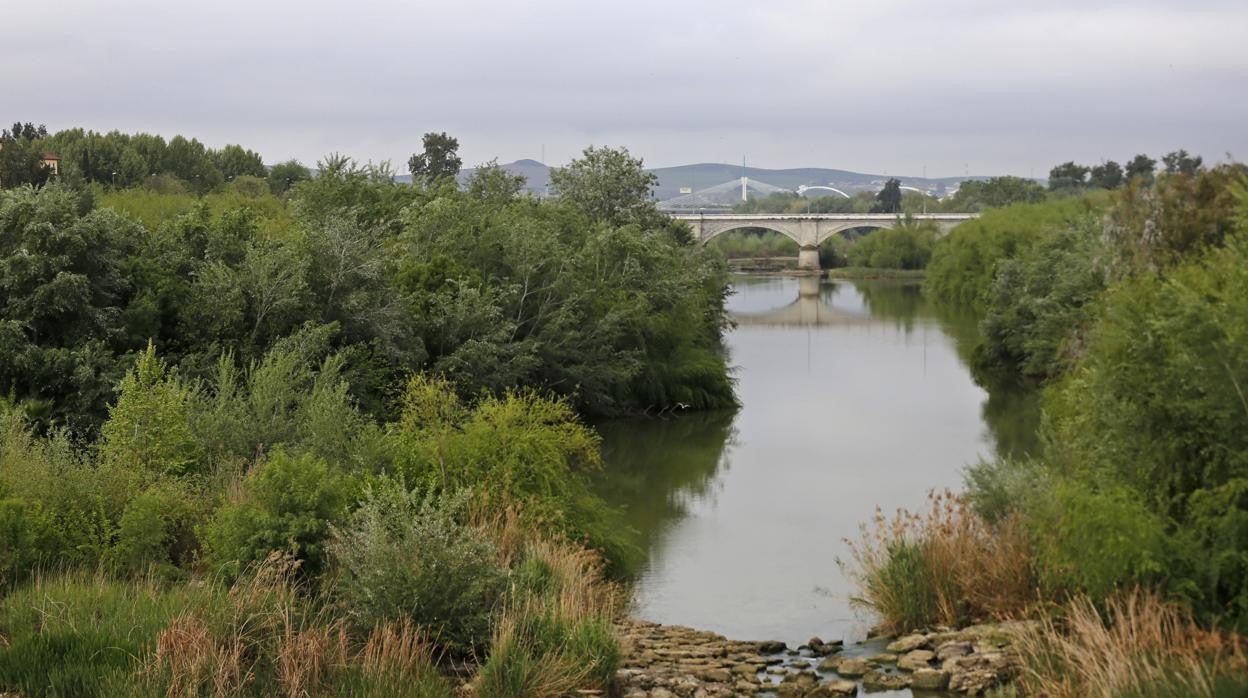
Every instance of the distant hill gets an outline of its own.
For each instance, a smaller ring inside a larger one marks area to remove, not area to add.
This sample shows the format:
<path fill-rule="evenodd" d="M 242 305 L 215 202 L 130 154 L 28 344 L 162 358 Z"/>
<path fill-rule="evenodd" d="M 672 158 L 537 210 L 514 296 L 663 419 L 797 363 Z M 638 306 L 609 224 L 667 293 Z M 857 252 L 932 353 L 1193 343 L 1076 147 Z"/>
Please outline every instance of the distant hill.
<path fill-rule="evenodd" d="M 939 196 L 956 189 L 961 182 L 968 180 L 982 180 L 988 177 L 959 177 L 927 178 L 904 175 L 872 174 L 826 168 L 768 169 L 748 167 L 743 172 L 750 181 L 771 186 L 751 187 L 752 194 L 777 188 L 795 190 L 800 186 L 830 186 L 851 193 L 861 190 L 878 190 L 890 176 L 897 177 L 903 185 L 926 191 Z M 684 188 L 697 192 L 708 189 L 729 191 L 730 187 L 718 186 L 731 182 L 739 182 L 742 172 L 741 166 L 721 163 L 700 163 L 688 165 L 649 169 L 660 179 L 653 196 L 660 201 L 681 197 Z M 548 194 L 549 178 L 549 166 L 535 160 L 524 159 L 501 165 L 506 171 L 525 176 L 527 191 L 539 196 Z M 475 168 L 462 170 L 459 177 L 461 183 L 471 176 Z M 410 175 L 400 175 L 398 181 L 410 182 Z"/>

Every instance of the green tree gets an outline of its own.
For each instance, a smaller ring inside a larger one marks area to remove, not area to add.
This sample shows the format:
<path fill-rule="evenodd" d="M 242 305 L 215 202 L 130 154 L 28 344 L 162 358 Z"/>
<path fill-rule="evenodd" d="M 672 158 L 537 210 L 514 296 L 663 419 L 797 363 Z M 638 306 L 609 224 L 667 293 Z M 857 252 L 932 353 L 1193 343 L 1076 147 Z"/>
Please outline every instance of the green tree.
<path fill-rule="evenodd" d="M 271 192 L 275 195 L 282 195 L 299 182 L 310 178 L 310 171 L 298 161 L 292 159 L 277 164 L 270 168 L 267 177 Z"/>
<path fill-rule="evenodd" d="M 106 462 L 125 468 L 134 468 L 156 473 L 181 474 L 195 470 L 199 454 L 197 444 L 192 435 L 190 417 L 197 393 L 169 371 L 164 361 L 157 357 L 154 346 L 150 344 L 121 383 L 119 400 L 109 411 L 109 418 L 101 431 L 101 454 Z"/>
<path fill-rule="evenodd" d="M 1126 165 L 1125 172 L 1125 177 L 1127 181 L 1132 181 L 1137 180 L 1146 186 L 1151 185 L 1154 180 L 1155 175 L 1156 161 L 1144 154 L 1138 154 Z"/>
<path fill-rule="evenodd" d="M 1120 188 L 1124 182 L 1124 172 L 1121 166 L 1115 161 L 1111 160 L 1099 165 L 1090 168 L 1088 186 L 1111 190 Z"/>
<path fill-rule="evenodd" d="M 43 150 L 42 141 L 47 138 L 47 129 L 41 125 L 37 127 L 29 123 L 14 123 L 11 129 L 0 131 L 0 188 L 12 188 L 23 185 L 41 186 L 51 177 L 51 171 L 43 162 Z"/>
<path fill-rule="evenodd" d="M 351 497 L 349 481 L 321 459 L 309 454 L 296 457 L 279 452 L 261 463 L 244 478 L 241 488 L 245 496 L 220 508 L 202 531 L 208 559 L 213 568 L 235 577 L 250 564 L 264 560 L 273 550 L 288 552 L 301 562 L 300 573 L 312 577 L 323 571 L 327 558 L 326 546 L 330 535 L 330 524 L 341 517 Z"/>
<path fill-rule="evenodd" d="M 430 132 L 423 136 L 423 153 L 413 154 L 407 163 L 414 183 L 421 183 L 428 186 L 440 179 L 457 177 L 463 163 L 457 153 L 459 141 L 444 132 L 436 133 Z"/>
<path fill-rule="evenodd" d="M 466 183 L 466 189 L 470 196 L 485 201 L 497 203 L 505 203 L 517 198 L 524 189 L 525 179 L 524 175 L 513 175 L 500 166 L 495 159 L 490 162 L 477 167 Z"/>
<path fill-rule="evenodd" d="M 582 158 L 573 160 L 567 167 L 551 169 L 551 189 L 559 199 L 575 205 L 593 220 L 619 225 L 653 219 L 652 191 L 658 181 L 655 175 L 646 171 L 641 159 L 633 158 L 626 148 L 597 148 L 591 146 L 583 151 Z"/>
<path fill-rule="evenodd" d="M 876 200 L 875 204 L 872 208 L 872 212 L 879 213 L 896 213 L 901 211 L 902 197 L 900 186 L 900 181 L 895 178 L 890 178 L 876 195 Z"/>
<path fill-rule="evenodd" d="M 248 176 L 262 178 L 266 177 L 268 173 L 259 154 L 238 145 L 226 145 L 222 150 L 211 153 L 211 158 L 223 177 L 227 180 L 232 180 L 241 176 Z"/>
<path fill-rule="evenodd" d="M 1020 203 L 1037 203 L 1046 199 L 1046 192 L 1043 186 L 1031 180 L 1012 176 L 1001 176 L 982 181 L 970 180 L 962 182 L 952 200 L 952 210 L 963 212 L 977 211 L 990 207 L 995 208 Z"/>
<path fill-rule="evenodd" d="M 1176 174 L 1193 175 L 1202 168 L 1202 157 L 1189 155 L 1185 150 L 1181 149 L 1164 155 L 1162 159 L 1167 174 Z"/>
<path fill-rule="evenodd" d="M 1063 374 L 1084 341 L 1091 314 L 1090 306 L 1105 287 L 1105 271 L 1098 266 L 1102 233 L 1099 218 L 1089 216 L 1075 221 L 1065 227 L 1055 227 L 1044 232 L 1041 240 L 1018 255 L 998 262 L 987 294 L 985 315 L 980 327 L 985 342 L 978 360 L 987 369 L 1006 368 L 1036 379 L 1045 379 Z"/>
<path fill-rule="evenodd" d="M 1050 191 L 1064 192 L 1077 191 L 1083 188 L 1087 183 L 1086 179 L 1090 169 L 1070 161 L 1054 167 L 1049 172 L 1049 187 Z"/>

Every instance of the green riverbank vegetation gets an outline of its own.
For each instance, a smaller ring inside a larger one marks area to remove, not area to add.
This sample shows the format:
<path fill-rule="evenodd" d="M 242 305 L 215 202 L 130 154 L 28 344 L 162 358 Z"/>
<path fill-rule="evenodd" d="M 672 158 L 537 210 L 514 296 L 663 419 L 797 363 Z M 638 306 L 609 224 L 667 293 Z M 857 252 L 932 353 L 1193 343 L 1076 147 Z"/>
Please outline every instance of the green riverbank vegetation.
<path fill-rule="evenodd" d="M 963 624 L 981 619 L 1037 616 L 1046 620 L 1025 654 L 1020 687 L 1038 694 L 1060 696 L 1242 695 L 1248 688 L 1242 641 L 1248 622 L 1248 407 L 1243 386 L 1248 385 L 1248 169 L 1236 164 L 1186 167 L 1179 161 L 1153 181 L 1135 176 L 1119 190 L 999 208 L 960 226 L 935 245 L 924 290 L 934 302 L 974 303 L 984 312 L 976 347 L 969 353 L 979 376 L 1012 375 L 1031 382 L 1041 390 L 1041 447 L 1034 453 L 980 463 L 967 469 L 965 494 L 938 496 L 931 512 L 882 520 L 865 529 L 854 554 L 862 603 L 877 611 L 888 630 Z"/>
<path fill-rule="evenodd" d="M 649 176 L 625 150 L 591 149 L 552 178 L 560 197 L 542 202 L 521 194 L 521 181 L 490 164 L 456 187 L 443 133 L 421 160 L 417 185 L 396 183 L 390 170 L 331 155 L 311 177 L 286 164 L 197 188 L 185 176 L 104 183 L 86 166 L 103 142 L 142 144 L 150 139 L 84 136 L 89 149 L 67 158 L 63 177 L 0 190 L 0 691 L 29 696 L 194 695 L 305 695 L 451 696 L 468 683 L 481 696 L 544 696 L 609 689 L 621 654 L 612 623 L 624 607 L 617 580 L 640 556 L 635 532 L 589 488 L 588 475 L 601 466 L 600 441 L 584 417 L 732 406 L 736 402 L 720 344 L 726 288 L 724 265 L 691 242 L 688 229 L 653 210 Z"/>

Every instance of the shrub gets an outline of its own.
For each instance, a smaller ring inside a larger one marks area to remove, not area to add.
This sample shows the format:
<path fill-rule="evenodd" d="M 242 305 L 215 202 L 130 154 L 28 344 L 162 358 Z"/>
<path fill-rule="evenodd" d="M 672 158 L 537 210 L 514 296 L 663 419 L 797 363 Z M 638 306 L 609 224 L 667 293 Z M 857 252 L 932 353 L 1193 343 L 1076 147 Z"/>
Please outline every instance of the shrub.
<path fill-rule="evenodd" d="M 972 621 L 1018 616 L 1036 601 L 1031 545 L 1016 515 L 990 525 L 974 514 L 965 500 L 948 493 L 930 495 L 931 507 L 925 514 L 913 514 L 900 509 L 891 522 L 878 512 L 872 528 L 863 527 L 861 540 L 849 542 L 855 567 L 851 570 L 860 592 L 851 602 L 877 612 L 884 632 L 897 633 L 938 625 L 958 627 Z"/>
<path fill-rule="evenodd" d="M 933 246 L 936 240 L 936 230 L 932 225 L 906 225 L 889 229 L 878 229 L 857 240 L 848 250 L 848 261 L 851 266 L 882 269 L 898 269 L 913 270 L 925 268 L 931 258 Z"/>
<path fill-rule="evenodd" d="M 1053 447 L 1049 456 L 1055 470 L 1114 492 L 1111 499 L 1086 503 L 1088 530 L 1066 529 L 1072 546 L 1081 535 L 1105 541 L 1103 525 L 1146 547 L 1149 556 L 1123 568 L 1121 572 L 1157 572 L 1159 538 L 1169 540 L 1168 547 L 1191 563 L 1179 566 L 1165 559 L 1167 589 L 1191 599 L 1201 620 L 1244 624 L 1248 607 L 1248 590 L 1242 582 L 1248 498 L 1242 495 L 1248 476 L 1248 430 L 1241 428 L 1248 408 L 1243 387 L 1248 385 L 1248 241 L 1235 237 L 1223 248 L 1169 270 L 1165 275 L 1144 274 L 1115 286 L 1104 296 L 1084 356 L 1077 369 L 1045 397 Z M 1108 506 L 1115 520 L 1094 514 L 1093 506 Z M 1101 551 L 1086 551 L 1099 559 Z"/>
<path fill-rule="evenodd" d="M 181 382 L 176 375 L 170 375 L 164 362 L 156 356 L 154 345 L 149 342 L 147 348 L 121 383 L 121 393 L 101 431 L 101 455 L 106 462 L 125 468 L 141 469 L 155 473 L 179 474 L 196 470 L 200 455 L 198 445 L 192 436 L 190 416 L 197 393 Z"/>
<path fill-rule="evenodd" d="M 326 558 L 325 546 L 330 533 L 330 523 L 340 517 L 351 496 L 351 482 L 323 461 L 309 454 L 290 456 L 280 452 L 255 467 L 242 481 L 234 498 L 219 509 L 202 531 L 208 559 L 213 566 L 231 577 L 237 576 L 247 565 L 265 560 L 274 550 L 288 551 L 301 561 L 303 574 L 314 577 L 324 569 Z"/>
<path fill-rule="evenodd" d="M 1041 239 L 1047 231 L 1065 229 L 1074 221 L 1099 210 L 1100 204 L 1089 199 L 1069 198 L 1034 204 L 1019 204 L 986 211 L 978 218 L 962 223 L 934 245 L 924 288 L 929 297 L 939 302 L 963 305 L 982 305 L 999 261 L 1017 256 Z"/>
<path fill-rule="evenodd" d="M 52 518 L 38 502 L 29 502 L 15 498 L 0 499 L 0 589 L 27 577 L 42 563 L 54 561 L 59 547 Z"/>
<path fill-rule="evenodd" d="M 965 491 L 964 495 L 974 514 L 991 524 L 996 524 L 1012 514 L 1025 511 L 1029 502 L 1037 492 L 1047 491 L 1050 486 L 1049 475 L 1043 462 L 1024 458 L 1003 457 L 993 461 L 982 461 L 967 468 L 964 474 Z"/>
<path fill-rule="evenodd" d="M 488 645 L 491 617 L 505 586 L 505 571 L 499 566 L 493 546 L 464 524 L 466 496 L 441 497 L 407 490 L 401 483 L 379 481 L 367 488 L 359 507 L 333 533 L 330 550 L 338 571 L 334 592 L 356 627 L 367 628 L 387 622 L 413 621 L 427 629 L 436 643 L 457 653 L 468 653 Z"/>
<path fill-rule="evenodd" d="M 988 370 L 1006 368 L 1032 378 L 1043 379 L 1059 375 L 1072 365 L 1080 352 L 1091 316 L 1091 304 L 1105 287 L 1100 248 L 1101 226 L 1095 218 L 1085 217 L 1066 228 L 1056 229 L 1016 256 L 999 261 L 986 295 L 986 310 L 981 326 L 985 350 L 978 358 Z"/>
<path fill-rule="evenodd" d="M 566 401 L 547 399 L 530 392 L 484 398 L 471 408 L 459 401 L 446 382 L 417 375 L 408 382 L 401 421 L 394 427 L 402 451 L 397 463 L 405 480 L 420 489 L 447 492 L 470 490 L 482 505 L 497 512 L 517 503 L 528 521 L 538 528 L 559 533 L 604 551 L 610 565 L 625 563 L 637 554 L 618 515 L 590 490 L 586 475 L 601 464 L 597 434 L 580 422 Z"/>
<path fill-rule="evenodd" d="M 154 485 L 136 496 L 126 506 L 117 524 L 116 542 L 108 552 L 108 560 L 119 569 L 137 572 L 153 567 L 165 574 L 173 574 L 190 564 L 199 547 L 195 529 L 207 516 L 208 509 L 202 495 L 175 481 L 165 481 Z"/>
<path fill-rule="evenodd" d="M 1167 566 L 1167 540 L 1163 524 L 1133 492 L 1120 488 L 1097 488 L 1086 483 L 1062 480 L 1037 505 L 1028 522 L 1036 537 L 1042 582 L 1052 592 L 1084 592 L 1097 599 L 1107 598 L 1116 589 L 1159 578 Z"/>

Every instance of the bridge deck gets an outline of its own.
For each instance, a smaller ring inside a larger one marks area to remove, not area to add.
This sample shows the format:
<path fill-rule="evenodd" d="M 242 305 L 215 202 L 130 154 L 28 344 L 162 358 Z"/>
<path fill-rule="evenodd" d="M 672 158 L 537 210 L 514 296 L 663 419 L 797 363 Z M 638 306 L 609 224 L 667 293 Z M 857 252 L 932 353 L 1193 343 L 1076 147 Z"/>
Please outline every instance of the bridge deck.
<path fill-rule="evenodd" d="M 979 217 L 974 213 L 941 213 L 893 214 L 879 213 L 875 214 L 841 213 L 783 214 L 747 214 L 725 213 L 673 213 L 668 215 L 681 220 L 704 220 L 708 221 L 739 220 L 743 221 L 758 220 L 795 220 L 876 221 L 891 221 L 900 218 L 911 218 L 917 220 L 948 221 L 962 221 Z"/>

